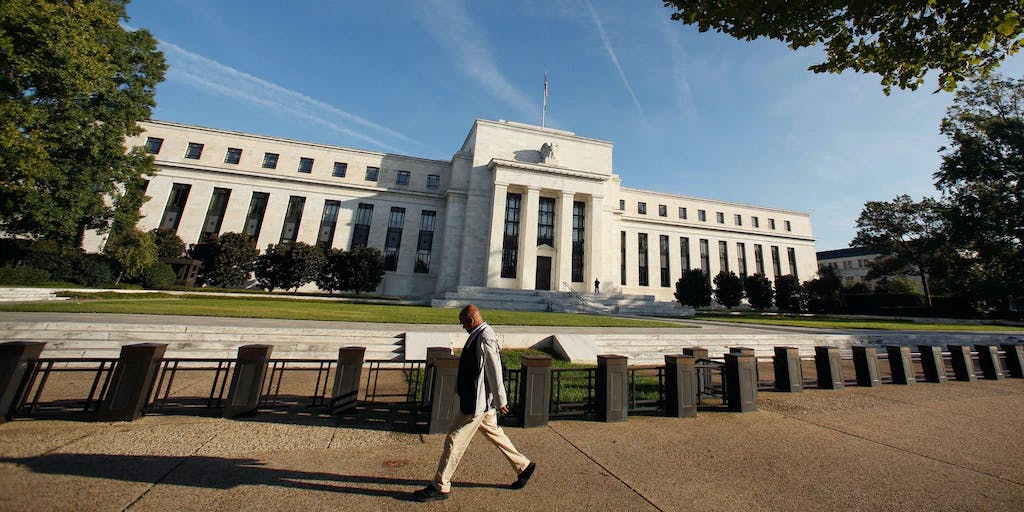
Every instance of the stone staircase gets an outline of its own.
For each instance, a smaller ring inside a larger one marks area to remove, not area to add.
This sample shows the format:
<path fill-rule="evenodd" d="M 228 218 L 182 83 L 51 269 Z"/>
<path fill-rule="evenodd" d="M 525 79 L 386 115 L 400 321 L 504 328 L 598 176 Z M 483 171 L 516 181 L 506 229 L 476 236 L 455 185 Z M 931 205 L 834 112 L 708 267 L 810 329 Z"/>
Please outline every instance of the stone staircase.
<path fill-rule="evenodd" d="M 447 292 L 431 300 L 431 307 L 461 307 L 467 304 L 474 304 L 483 309 L 493 309 L 523 311 L 548 311 L 599 314 L 611 314 L 657 316 L 691 317 L 695 314 L 692 308 L 684 308 L 676 302 L 656 302 L 654 295 L 608 295 L 588 293 L 508 289 L 460 286 L 455 291 Z"/>
<path fill-rule="evenodd" d="M 0 289 L 0 302 L 23 302 L 46 301 L 57 301 L 66 300 L 66 297 L 57 297 L 57 290 L 42 288 L 17 288 L 5 287 Z"/>
<path fill-rule="evenodd" d="M 239 346 L 250 344 L 270 344 L 274 346 L 272 357 L 286 359 L 332 359 L 337 357 L 339 348 L 347 346 L 366 346 L 365 359 L 402 360 L 404 353 L 404 333 L 385 329 L 354 331 L 323 328 L 294 328 L 200 324 L 181 325 L 144 323 L 119 323 L 113 324 L 66 321 L 0 321 L 0 341 L 41 341 L 47 343 L 43 357 L 118 357 L 121 346 L 134 343 L 167 343 L 167 357 L 202 358 L 235 358 Z"/>

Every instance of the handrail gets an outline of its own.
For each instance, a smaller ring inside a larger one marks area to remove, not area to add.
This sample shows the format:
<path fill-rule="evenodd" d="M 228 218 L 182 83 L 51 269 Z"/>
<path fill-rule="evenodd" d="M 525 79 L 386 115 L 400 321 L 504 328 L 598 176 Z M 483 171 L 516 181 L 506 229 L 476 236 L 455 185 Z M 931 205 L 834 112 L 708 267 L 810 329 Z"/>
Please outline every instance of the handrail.
<path fill-rule="evenodd" d="M 591 306 L 584 297 L 572 287 L 568 282 L 562 281 L 563 285 L 568 288 L 570 294 L 573 296 L 577 303 L 577 306 L 581 308 L 587 308 Z"/>

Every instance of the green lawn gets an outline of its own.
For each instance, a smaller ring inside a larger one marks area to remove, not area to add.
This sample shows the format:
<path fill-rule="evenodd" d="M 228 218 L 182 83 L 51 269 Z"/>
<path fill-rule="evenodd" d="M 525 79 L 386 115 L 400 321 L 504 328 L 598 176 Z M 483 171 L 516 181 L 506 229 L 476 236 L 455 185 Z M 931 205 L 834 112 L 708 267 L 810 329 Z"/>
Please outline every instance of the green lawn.
<path fill-rule="evenodd" d="M 205 296 L 200 294 L 188 295 L 174 295 L 158 293 L 134 294 L 75 294 L 73 299 L 67 301 L 9 304 L 0 306 L 0 311 L 28 312 L 103 313 L 207 316 L 385 323 L 430 324 L 458 324 L 456 310 L 418 306 L 384 305 L 278 298 Z M 566 326 L 595 327 L 678 328 L 687 326 L 673 323 L 565 313 L 525 312 L 493 310 L 483 310 L 485 320 L 495 325 Z"/>
<path fill-rule="evenodd" d="M 704 315 L 698 314 L 696 319 L 709 321 L 769 325 L 833 329 L 864 329 L 897 330 L 944 331 L 1005 331 L 1024 330 L 1024 328 L 1011 326 L 986 324 L 982 325 L 972 324 L 920 323 L 904 320 L 878 320 L 839 318 L 824 316 L 817 317 L 752 315 L 748 314 L 740 315 Z"/>

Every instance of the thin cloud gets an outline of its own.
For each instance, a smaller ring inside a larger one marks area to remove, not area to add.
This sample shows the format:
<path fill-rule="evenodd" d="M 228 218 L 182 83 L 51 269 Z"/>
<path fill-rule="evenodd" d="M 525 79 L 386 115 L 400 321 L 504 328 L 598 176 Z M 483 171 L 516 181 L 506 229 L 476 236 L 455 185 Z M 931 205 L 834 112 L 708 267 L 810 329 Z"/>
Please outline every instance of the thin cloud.
<path fill-rule="evenodd" d="M 668 48 L 672 65 L 672 72 L 676 93 L 676 98 L 681 109 L 685 121 L 696 121 L 697 111 L 692 89 L 687 76 L 686 55 L 685 51 L 679 40 L 678 30 L 674 30 L 674 24 L 659 20 Z"/>
<path fill-rule="evenodd" d="M 538 101 L 532 100 L 509 81 L 500 70 L 486 40 L 482 37 L 481 24 L 470 19 L 461 2 L 432 0 L 421 4 L 420 17 L 430 35 L 440 42 L 452 57 L 458 68 L 466 78 L 477 82 L 487 91 L 515 109 L 522 115 L 532 117 L 540 113 Z"/>
<path fill-rule="evenodd" d="M 583 0 L 589 10 L 592 19 L 598 30 L 605 48 L 611 60 L 618 72 L 637 109 L 641 116 L 644 116 L 643 109 L 627 77 L 622 68 L 601 21 L 596 12 L 590 0 Z"/>
<path fill-rule="evenodd" d="M 384 136 L 422 147 L 424 144 L 401 133 L 305 95 L 240 71 L 165 41 L 159 41 L 169 64 L 169 76 L 177 77 L 197 87 L 219 94 L 247 101 L 284 115 L 298 117 L 320 125 L 333 131 L 362 141 L 388 151 L 399 152 L 398 148 L 377 137 Z M 375 136 L 350 128 L 328 118 L 325 114 L 380 134 Z"/>

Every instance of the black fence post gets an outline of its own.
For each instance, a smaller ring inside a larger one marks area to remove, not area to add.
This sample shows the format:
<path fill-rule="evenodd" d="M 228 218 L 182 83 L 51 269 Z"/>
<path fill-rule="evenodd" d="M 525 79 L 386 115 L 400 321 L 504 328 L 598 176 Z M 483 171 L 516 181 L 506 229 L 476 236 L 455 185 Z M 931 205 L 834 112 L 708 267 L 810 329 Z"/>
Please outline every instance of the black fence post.
<path fill-rule="evenodd" d="M 949 345 L 948 348 L 951 353 L 951 358 L 955 379 L 958 381 L 965 381 L 972 382 L 976 380 L 976 376 L 971 353 L 971 347 L 968 345 Z"/>
<path fill-rule="evenodd" d="M 37 360 L 45 346 L 46 342 L 31 342 L 17 341 L 0 343 L 0 424 L 11 418 L 13 414 L 13 409 L 17 407 L 20 395 L 24 392 L 23 388 L 26 382 L 27 371 L 31 363 Z"/>
<path fill-rule="evenodd" d="M 842 376 L 840 356 L 838 347 L 826 346 L 815 346 L 815 363 L 817 374 L 817 384 L 820 389 L 844 389 L 844 381 Z"/>
<path fill-rule="evenodd" d="M 998 347 L 993 345 L 974 345 L 979 354 L 979 363 L 982 372 L 983 378 L 993 380 L 1001 380 L 1005 378 L 998 352 Z"/>
<path fill-rule="evenodd" d="M 254 344 L 241 346 L 238 348 L 236 360 L 227 397 L 227 403 L 223 411 L 223 417 L 232 418 L 256 414 L 258 410 L 259 401 L 262 394 L 264 381 L 273 346 L 269 345 Z"/>
<path fill-rule="evenodd" d="M 167 344 L 146 343 L 123 345 L 110 382 L 110 386 L 98 409 L 98 420 L 103 421 L 131 421 L 140 417 L 148 399 L 161 360 L 167 348 Z"/>
<path fill-rule="evenodd" d="M 696 360 L 693 356 L 679 355 L 665 355 L 665 384 L 666 416 L 681 418 L 697 416 L 698 392 L 698 380 L 696 366 Z"/>
<path fill-rule="evenodd" d="M 794 347 L 774 347 L 774 356 L 773 363 L 775 378 L 775 388 L 777 391 L 792 392 L 801 392 L 803 388 L 803 381 L 802 362 L 801 362 L 798 349 Z"/>
<path fill-rule="evenodd" d="M 522 358 L 521 379 L 519 386 L 520 404 L 522 408 L 521 423 L 523 428 L 542 427 L 548 425 L 551 405 L 551 367 L 552 359 L 547 356 L 525 356 Z"/>
<path fill-rule="evenodd" d="M 597 388 L 595 394 L 599 420 L 607 422 L 628 421 L 628 357 L 619 355 L 597 355 L 598 362 L 596 378 L 596 384 Z"/>
<path fill-rule="evenodd" d="M 869 346 L 858 345 L 852 347 L 856 377 L 858 386 L 871 387 L 876 387 L 881 385 L 877 361 L 877 348 Z"/>
<path fill-rule="evenodd" d="M 332 414 L 338 414 L 355 408 L 358 401 L 358 395 L 361 379 L 361 373 L 366 347 L 351 346 L 339 348 L 336 370 L 330 403 L 330 410 Z"/>
<path fill-rule="evenodd" d="M 1024 378 L 1024 346 L 1017 344 L 1004 344 L 1000 346 L 1003 350 L 1006 358 L 1006 373 L 1008 377 L 1015 378 Z"/>
<path fill-rule="evenodd" d="M 725 365 L 727 396 L 727 402 L 729 410 L 739 412 L 753 412 L 757 410 L 757 378 L 754 357 L 737 353 L 727 353 L 725 357 Z"/>
<path fill-rule="evenodd" d="M 918 349 L 921 356 L 921 360 L 926 382 L 935 383 L 943 383 L 947 381 L 947 378 L 942 355 L 942 346 L 919 345 Z"/>
<path fill-rule="evenodd" d="M 913 384 L 916 380 L 913 370 L 910 347 L 897 345 L 887 345 L 887 350 L 893 384 L 908 385 Z"/>
<path fill-rule="evenodd" d="M 426 350 L 426 361 L 424 373 L 424 383 L 422 395 L 421 406 L 424 407 L 428 406 L 432 400 L 432 384 L 434 372 L 434 361 L 439 357 L 446 357 L 452 355 L 452 349 L 443 347 L 428 347 Z"/>
<path fill-rule="evenodd" d="M 456 419 L 461 416 L 460 400 L 456 391 L 459 358 L 451 355 L 441 355 L 435 357 L 433 365 L 434 369 L 431 387 L 431 411 L 428 429 L 428 434 L 446 433 L 451 427 Z"/>

